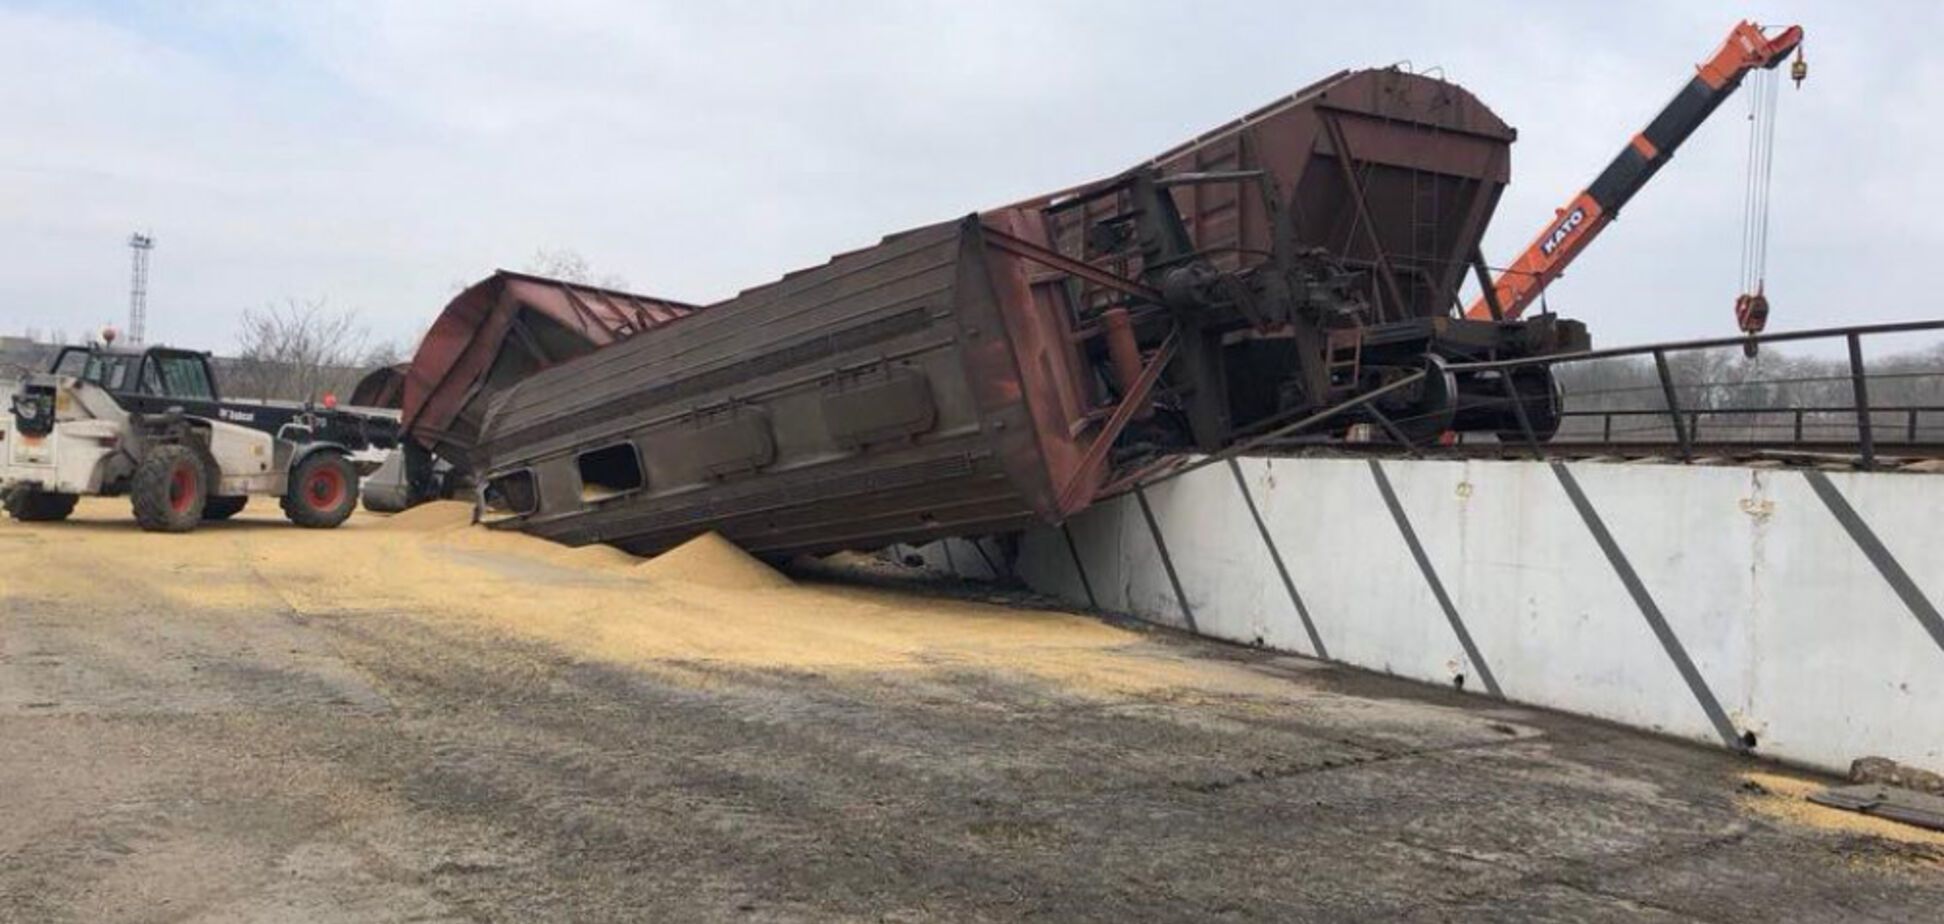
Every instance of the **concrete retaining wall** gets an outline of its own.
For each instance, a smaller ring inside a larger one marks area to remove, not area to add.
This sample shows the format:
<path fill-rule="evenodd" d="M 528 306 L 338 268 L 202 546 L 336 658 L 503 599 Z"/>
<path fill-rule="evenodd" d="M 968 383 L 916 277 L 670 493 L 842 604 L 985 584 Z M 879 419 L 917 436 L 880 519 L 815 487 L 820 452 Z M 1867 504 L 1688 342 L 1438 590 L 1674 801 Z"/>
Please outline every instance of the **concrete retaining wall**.
<path fill-rule="evenodd" d="M 1606 719 L 1840 772 L 1857 756 L 1881 756 L 1944 773 L 1944 627 L 1934 602 L 1944 598 L 1944 480 L 1934 476 L 1652 465 L 1256 458 L 1217 464 L 1091 509 L 1064 526 L 1023 535 L 1010 565 L 1029 585 L 1072 602 L 1189 630 Z M 969 577 L 986 577 L 1001 543 L 921 549 L 929 560 Z"/>

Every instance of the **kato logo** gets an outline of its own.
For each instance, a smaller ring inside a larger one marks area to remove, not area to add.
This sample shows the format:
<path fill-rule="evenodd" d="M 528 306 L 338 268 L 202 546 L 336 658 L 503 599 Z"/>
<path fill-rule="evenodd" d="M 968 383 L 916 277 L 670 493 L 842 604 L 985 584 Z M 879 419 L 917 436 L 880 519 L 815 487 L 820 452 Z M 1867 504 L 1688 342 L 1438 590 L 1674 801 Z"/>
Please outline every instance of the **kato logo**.
<path fill-rule="evenodd" d="M 1584 221 L 1585 216 L 1584 207 L 1575 207 L 1547 236 L 1540 248 L 1543 254 L 1550 257 L 1565 239 Z"/>
<path fill-rule="evenodd" d="M 255 418 L 253 413 L 238 411 L 226 408 L 220 408 L 217 415 L 224 420 L 239 423 L 253 423 Z"/>

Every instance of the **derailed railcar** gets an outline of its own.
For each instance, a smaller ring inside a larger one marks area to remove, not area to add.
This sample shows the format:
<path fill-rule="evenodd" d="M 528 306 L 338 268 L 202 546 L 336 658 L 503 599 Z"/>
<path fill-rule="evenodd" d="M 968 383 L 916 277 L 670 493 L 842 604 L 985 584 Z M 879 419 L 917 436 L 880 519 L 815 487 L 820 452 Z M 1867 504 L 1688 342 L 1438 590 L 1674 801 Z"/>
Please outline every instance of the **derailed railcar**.
<path fill-rule="evenodd" d="M 499 392 L 538 371 L 681 318 L 698 309 L 694 305 L 564 280 L 501 270 L 461 291 L 441 312 L 423 338 L 405 372 L 399 396 L 405 430 L 414 443 L 452 464 L 466 467 L 486 409 Z"/>
<path fill-rule="evenodd" d="M 699 309 L 684 303 L 564 280 L 501 270 L 461 291 L 442 309 L 419 344 L 410 363 L 391 369 L 375 370 L 359 383 L 358 394 L 372 402 L 401 410 L 403 437 L 399 451 L 367 486 L 365 501 L 372 509 L 392 511 L 467 488 L 476 476 L 471 456 L 487 408 L 502 391 L 541 370 L 684 317 Z"/>
<path fill-rule="evenodd" d="M 1055 514 L 1057 491 L 1075 476 L 1081 433 L 1061 434 L 1044 446 L 1034 403 L 1060 393 L 1057 326 L 1031 318 L 1029 306 L 998 289 L 1017 280 L 1006 256 L 991 251 L 976 217 L 912 231 L 716 305 L 652 336 L 636 337 L 535 376 L 510 390 L 488 415 L 478 451 L 489 473 L 486 494 L 495 511 L 520 518 L 523 529 L 573 544 L 609 542 L 646 554 L 709 529 L 719 530 L 755 552 L 780 553 L 874 546 L 894 539 L 1014 529 Z"/>
<path fill-rule="evenodd" d="M 1510 428 L 1509 404 L 1526 412 L 1520 426 L 1546 430 L 1556 397 L 1549 382 L 1454 378 L 1445 360 L 1515 356 L 1585 345 L 1583 327 L 1558 321 L 1467 321 L 1458 316 L 1456 292 L 1504 182 L 1511 130 L 1459 87 L 1393 70 L 1341 74 L 1108 180 L 893 237 L 524 379 L 503 391 L 482 420 L 472 462 L 487 475 L 483 498 L 499 520 L 571 544 L 606 542 L 649 554 L 710 528 L 761 554 L 785 555 L 1006 530 L 1070 516 L 1161 453 L 1217 449 L 1291 420 L 1379 393 L 1333 424 L 1374 418 L 1401 440 L 1467 427 Z"/>

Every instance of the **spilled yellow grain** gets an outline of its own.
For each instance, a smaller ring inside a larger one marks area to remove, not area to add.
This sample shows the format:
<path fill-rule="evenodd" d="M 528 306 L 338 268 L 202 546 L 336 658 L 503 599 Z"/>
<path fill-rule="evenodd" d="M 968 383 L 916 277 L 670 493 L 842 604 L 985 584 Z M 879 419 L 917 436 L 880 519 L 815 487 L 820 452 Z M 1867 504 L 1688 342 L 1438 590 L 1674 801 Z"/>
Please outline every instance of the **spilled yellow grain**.
<path fill-rule="evenodd" d="M 1822 790 L 1827 784 L 1804 778 L 1769 772 L 1743 773 L 1743 779 L 1760 787 L 1764 792 L 1744 795 L 1740 799 L 1745 809 L 1798 827 L 1838 833 L 1865 835 L 1908 844 L 1944 848 L 1944 832 L 1938 832 L 1888 819 L 1822 805 L 1809 801 L 1808 796 Z M 1927 861 L 1929 865 L 1944 868 L 1944 853 L 1938 853 Z"/>
<path fill-rule="evenodd" d="M 87 500 L 73 523 L 0 525 L 15 541 L 0 542 L 0 574 L 42 574 L 31 586 L 0 582 L 0 596 L 42 596 L 115 607 L 161 597 L 190 617 L 199 608 L 289 610 L 316 617 L 411 619 L 509 639 L 544 642 L 592 660 L 665 669 L 701 663 L 757 668 L 865 672 L 969 669 L 1034 676 L 1083 695 L 1162 691 L 1193 694 L 1287 697 L 1287 685 L 1256 673 L 1196 658 L 1085 616 L 917 596 L 883 589 L 794 583 L 720 538 L 709 535 L 649 561 L 603 546 L 574 549 L 518 533 L 473 526 L 467 504 L 433 503 L 389 518 L 360 513 L 338 530 L 303 530 L 284 523 L 273 504 L 255 504 L 237 520 L 184 535 L 146 534 L 135 528 L 123 502 Z M 72 541 L 76 554 L 53 554 Z"/>
<path fill-rule="evenodd" d="M 787 577 L 754 558 L 718 534 L 711 531 L 638 565 L 638 575 L 653 580 L 672 580 L 722 590 L 766 590 L 788 587 L 792 584 Z"/>

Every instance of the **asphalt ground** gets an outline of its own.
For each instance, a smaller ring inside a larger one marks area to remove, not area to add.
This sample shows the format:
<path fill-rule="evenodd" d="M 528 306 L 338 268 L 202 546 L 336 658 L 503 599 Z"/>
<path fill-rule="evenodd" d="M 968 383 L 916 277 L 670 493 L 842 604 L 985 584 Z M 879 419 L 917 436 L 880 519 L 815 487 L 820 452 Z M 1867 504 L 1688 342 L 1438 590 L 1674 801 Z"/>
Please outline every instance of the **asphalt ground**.
<path fill-rule="evenodd" d="M 141 534 L 119 501 L 89 501 L 68 524 L 0 524 L 0 921 L 58 921 L 1513 920 L 1944 920 L 1944 839 L 1807 805 L 1799 797 L 1815 778 L 1679 742 L 1337 667 L 1032 608 L 800 579 L 792 585 L 713 549 L 670 574 L 600 551 L 571 552 L 428 518 L 405 524 L 362 515 L 336 532 L 296 530 L 263 508 L 185 536 Z"/>

